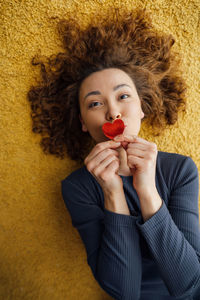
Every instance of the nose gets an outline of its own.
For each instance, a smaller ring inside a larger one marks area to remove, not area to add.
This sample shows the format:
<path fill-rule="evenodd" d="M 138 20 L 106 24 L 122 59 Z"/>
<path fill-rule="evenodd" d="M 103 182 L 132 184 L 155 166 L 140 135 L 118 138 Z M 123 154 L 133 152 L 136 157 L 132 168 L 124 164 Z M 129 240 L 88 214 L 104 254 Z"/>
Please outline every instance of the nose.
<path fill-rule="evenodd" d="M 107 102 L 107 105 L 105 106 L 106 110 L 106 114 L 105 116 L 108 121 L 112 121 L 116 119 L 118 119 L 122 117 L 121 112 L 121 107 L 118 103 L 117 104 L 115 99 L 114 97 L 112 98 L 110 97 Z"/>
<path fill-rule="evenodd" d="M 107 119 L 110 121 L 120 118 L 121 118 L 121 113 L 117 112 L 114 112 L 109 114 Z"/>
<path fill-rule="evenodd" d="M 121 114 L 118 114 L 117 116 L 113 118 L 111 115 L 109 119 L 111 120 L 111 121 L 116 119 L 121 118 Z"/>

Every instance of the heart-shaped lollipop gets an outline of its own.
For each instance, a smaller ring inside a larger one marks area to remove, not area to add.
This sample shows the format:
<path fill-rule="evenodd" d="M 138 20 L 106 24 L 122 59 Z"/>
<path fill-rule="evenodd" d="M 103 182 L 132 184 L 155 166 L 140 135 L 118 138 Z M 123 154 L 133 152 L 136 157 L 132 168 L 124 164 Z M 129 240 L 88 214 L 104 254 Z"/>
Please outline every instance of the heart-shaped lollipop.
<path fill-rule="evenodd" d="M 109 122 L 103 124 L 102 129 L 103 132 L 105 136 L 106 136 L 111 139 L 112 139 L 116 136 L 122 134 L 126 126 L 125 125 L 123 121 L 124 120 L 119 119 L 115 119 L 113 123 L 109 123 Z"/>

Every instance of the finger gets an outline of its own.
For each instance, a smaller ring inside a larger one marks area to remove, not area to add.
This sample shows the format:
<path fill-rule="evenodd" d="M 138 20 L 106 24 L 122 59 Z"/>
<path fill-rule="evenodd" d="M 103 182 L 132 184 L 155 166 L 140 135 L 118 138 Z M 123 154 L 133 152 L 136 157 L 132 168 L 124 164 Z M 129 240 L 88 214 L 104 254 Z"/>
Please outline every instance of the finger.
<path fill-rule="evenodd" d="M 144 158 L 146 153 L 146 151 L 139 149 L 134 148 L 136 149 L 129 149 L 131 148 L 127 149 L 127 153 L 128 159 L 132 156 L 141 157 L 139 158 Z"/>
<path fill-rule="evenodd" d="M 128 160 L 127 159 L 127 163 L 130 169 L 131 168 L 135 168 L 136 166 L 136 169 L 141 169 L 143 164 L 144 159 L 139 157 L 134 156 L 130 156 Z"/>
<path fill-rule="evenodd" d="M 97 176 L 99 177 L 94 176 L 97 178 L 98 181 L 99 179 L 104 181 L 105 182 L 109 180 L 119 169 L 119 161 L 114 160 L 105 168 L 104 169 L 100 174 L 100 175 Z"/>
<path fill-rule="evenodd" d="M 126 148 L 136 148 L 143 149 L 145 151 L 150 152 L 148 151 L 153 152 L 157 152 L 157 145 L 155 143 L 151 142 L 148 141 L 142 138 L 138 137 L 136 137 L 134 141 L 135 142 L 129 143 L 128 142 L 128 147 Z"/>
<path fill-rule="evenodd" d="M 148 149 L 147 145 L 139 143 L 134 142 L 132 143 L 128 143 L 128 145 L 127 149 L 139 149 L 145 151 Z"/>
<path fill-rule="evenodd" d="M 142 138 L 137 136 L 135 139 L 136 144 L 137 143 L 140 143 L 146 145 L 154 144 Z"/>
<path fill-rule="evenodd" d="M 121 146 L 121 143 L 120 142 L 116 142 L 112 140 L 108 141 L 100 143 L 99 143 L 96 145 L 85 159 L 84 162 L 86 164 L 97 156 L 98 154 L 106 149 L 114 148 L 115 149 Z"/>
<path fill-rule="evenodd" d="M 97 166 L 103 164 L 101 163 L 109 162 L 110 158 L 115 158 L 115 159 L 119 156 L 118 152 L 112 149 L 105 149 L 105 150 L 99 153 L 95 156 L 89 161 L 87 163 L 87 168 L 88 170 L 93 172 L 93 171 Z"/>
<path fill-rule="evenodd" d="M 115 172 L 118 171 L 120 163 L 119 161 L 115 160 L 113 161 L 107 166 L 106 171 L 108 175 L 108 180 L 112 174 L 113 176 L 113 173 L 117 173 Z"/>
<path fill-rule="evenodd" d="M 137 135 L 130 136 L 132 135 L 124 135 L 122 134 L 117 136 L 112 140 L 117 141 L 121 141 L 119 142 L 123 141 L 132 142 L 135 140 L 136 136 Z"/>
<path fill-rule="evenodd" d="M 123 135 L 124 134 L 116 136 L 113 140 L 116 141 L 124 141 L 131 142 L 135 142 L 140 143 L 138 142 L 148 145 L 150 142 L 138 136 L 134 135 L 127 135 L 129 134 Z"/>
<path fill-rule="evenodd" d="M 124 138 L 125 141 L 133 142 L 137 143 L 141 143 L 147 145 L 150 143 L 150 142 L 138 136 L 125 135 Z"/>
<path fill-rule="evenodd" d="M 102 161 L 101 162 L 101 163 L 97 165 L 93 171 L 94 174 L 96 174 L 94 175 L 98 177 L 110 164 L 112 164 L 110 168 L 111 170 L 112 168 L 115 164 L 114 165 L 114 161 L 119 164 L 119 158 L 118 158 L 115 156 L 108 156 L 110 157 L 105 157 L 107 158 Z"/>

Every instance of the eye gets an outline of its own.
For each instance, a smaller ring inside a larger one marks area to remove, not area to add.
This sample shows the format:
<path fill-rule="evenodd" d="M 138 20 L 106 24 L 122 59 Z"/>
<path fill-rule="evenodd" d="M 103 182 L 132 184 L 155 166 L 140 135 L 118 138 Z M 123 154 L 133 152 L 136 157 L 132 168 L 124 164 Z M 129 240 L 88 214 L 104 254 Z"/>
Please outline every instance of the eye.
<path fill-rule="evenodd" d="M 127 99 L 129 96 L 128 94 L 124 94 L 120 96 L 120 99 Z M 125 98 L 124 97 L 125 95 Z M 123 97 L 124 98 L 122 98 L 122 97 Z"/>
<path fill-rule="evenodd" d="M 91 108 L 97 106 L 93 104 L 99 103 L 101 102 L 93 102 L 89 104 L 88 108 Z"/>

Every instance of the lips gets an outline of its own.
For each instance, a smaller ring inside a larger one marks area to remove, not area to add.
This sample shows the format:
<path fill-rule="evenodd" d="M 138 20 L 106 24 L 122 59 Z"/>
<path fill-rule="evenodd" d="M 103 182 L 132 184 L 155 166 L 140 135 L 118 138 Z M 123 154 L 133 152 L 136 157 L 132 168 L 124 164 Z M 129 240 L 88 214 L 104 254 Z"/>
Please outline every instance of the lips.
<path fill-rule="evenodd" d="M 126 126 L 123 121 L 124 120 L 119 119 L 115 119 L 113 123 L 109 123 L 109 122 L 103 124 L 102 129 L 103 132 L 105 136 L 111 139 L 115 138 L 114 137 L 123 133 Z"/>

